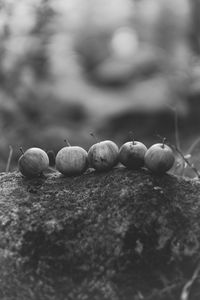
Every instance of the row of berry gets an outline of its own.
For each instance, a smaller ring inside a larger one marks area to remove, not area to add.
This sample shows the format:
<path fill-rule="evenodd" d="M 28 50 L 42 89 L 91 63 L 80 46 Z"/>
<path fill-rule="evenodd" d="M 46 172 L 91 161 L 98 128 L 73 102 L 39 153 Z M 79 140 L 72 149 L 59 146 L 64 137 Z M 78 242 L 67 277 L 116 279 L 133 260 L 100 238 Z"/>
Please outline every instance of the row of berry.
<path fill-rule="evenodd" d="M 81 147 L 77 146 L 71 146 L 69 143 L 58 152 L 55 159 L 56 169 L 65 176 L 75 176 L 84 173 L 88 167 L 91 167 L 98 171 L 105 171 L 111 169 L 119 162 L 129 169 L 138 169 L 145 165 L 152 172 L 161 174 L 166 172 L 172 168 L 175 158 L 172 150 L 165 142 L 152 145 L 149 149 L 142 143 L 138 141 L 129 141 L 122 145 L 120 149 L 118 147 L 113 141 L 107 140 L 105 141 L 98 142 L 92 145 L 88 152 Z M 19 171 L 26 177 L 36 177 L 41 175 L 49 166 L 49 158 L 46 152 L 39 148 L 31 148 L 22 153 L 18 161 Z"/>

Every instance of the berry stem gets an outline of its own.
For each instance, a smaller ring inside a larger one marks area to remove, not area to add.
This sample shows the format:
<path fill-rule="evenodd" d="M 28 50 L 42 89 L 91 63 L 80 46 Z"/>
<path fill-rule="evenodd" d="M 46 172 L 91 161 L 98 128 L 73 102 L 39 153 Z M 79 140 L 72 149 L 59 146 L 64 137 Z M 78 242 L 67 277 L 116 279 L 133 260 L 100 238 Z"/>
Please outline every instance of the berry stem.
<path fill-rule="evenodd" d="M 68 138 L 64 139 L 64 141 L 67 145 L 69 147 L 72 145 L 70 144 L 68 139 L 66 139 Z"/>
<path fill-rule="evenodd" d="M 24 152 L 23 147 L 20 147 L 19 149 L 23 156 Z"/>
<path fill-rule="evenodd" d="M 99 143 L 99 139 L 97 137 L 95 133 L 91 132 L 90 135 L 95 139 L 96 143 Z"/>
<path fill-rule="evenodd" d="M 132 138 L 132 142 L 134 146 L 135 142 L 133 131 L 130 131 L 129 134 L 131 140 Z"/>
<path fill-rule="evenodd" d="M 164 136 L 162 143 L 162 148 L 164 149 L 165 144 L 166 140 L 166 138 Z"/>

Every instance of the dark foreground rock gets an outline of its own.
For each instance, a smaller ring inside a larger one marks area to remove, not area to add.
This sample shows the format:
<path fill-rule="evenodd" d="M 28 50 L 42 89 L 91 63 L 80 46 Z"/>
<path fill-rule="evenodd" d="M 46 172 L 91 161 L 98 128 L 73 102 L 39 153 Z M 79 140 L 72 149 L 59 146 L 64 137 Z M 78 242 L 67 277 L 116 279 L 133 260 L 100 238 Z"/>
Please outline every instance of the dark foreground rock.
<path fill-rule="evenodd" d="M 31 180 L 23 179 L 19 173 L 0 174 L 0 300 L 65 300 L 129 300 L 184 299 L 183 291 L 186 284 L 192 277 L 198 265 L 200 257 L 200 183 L 196 181 L 186 180 L 169 175 L 159 176 L 153 176 L 145 170 L 135 172 L 120 168 L 107 173 L 97 174 L 92 172 L 76 178 L 64 178 L 56 173 L 43 178 Z M 200 279 L 196 270 L 196 277 L 188 290 L 188 300 L 200 299 Z"/>

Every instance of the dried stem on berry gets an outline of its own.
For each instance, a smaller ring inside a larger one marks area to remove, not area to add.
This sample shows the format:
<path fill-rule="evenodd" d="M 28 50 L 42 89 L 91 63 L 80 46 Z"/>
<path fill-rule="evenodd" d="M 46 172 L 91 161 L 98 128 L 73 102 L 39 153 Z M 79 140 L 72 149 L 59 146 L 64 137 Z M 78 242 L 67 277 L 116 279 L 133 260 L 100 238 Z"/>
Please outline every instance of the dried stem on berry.
<path fill-rule="evenodd" d="M 164 137 L 162 143 L 162 148 L 164 149 L 165 144 L 167 139 Z"/>
<path fill-rule="evenodd" d="M 22 147 L 19 148 L 19 149 L 23 156 L 24 152 L 24 151 Z"/>
<path fill-rule="evenodd" d="M 99 139 L 97 137 L 95 133 L 91 132 L 90 135 L 95 139 L 96 143 L 99 143 Z"/>
<path fill-rule="evenodd" d="M 72 145 L 70 144 L 68 139 L 66 139 L 68 138 L 64 139 L 64 141 L 67 145 L 69 147 Z"/>
<path fill-rule="evenodd" d="M 132 142 L 134 146 L 135 142 L 133 131 L 130 131 L 129 134 L 130 139 L 132 139 Z"/>

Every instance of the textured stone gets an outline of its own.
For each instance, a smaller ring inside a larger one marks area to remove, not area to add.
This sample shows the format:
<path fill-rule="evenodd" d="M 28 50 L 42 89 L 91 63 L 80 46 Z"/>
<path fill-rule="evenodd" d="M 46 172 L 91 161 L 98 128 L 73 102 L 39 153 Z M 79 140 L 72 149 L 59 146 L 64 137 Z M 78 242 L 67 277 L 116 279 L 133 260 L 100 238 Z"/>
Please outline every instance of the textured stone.
<path fill-rule="evenodd" d="M 79 177 L 73 178 L 64 178 L 56 172 L 37 179 L 32 180 L 23 178 L 19 173 L 0 173 L 0 300 L 7 300 L 69 300 L 105 300 L 180 299 L 183 288 L 186 283 L 191 277 L 199 261 L 200 253 L 200 182 L 192 180 L 188 180 L 170 175 L 154 176 L 146 170 L 136 171 L 129 171 L 124 168 L 117 168 L 109 172 L 101 173 L 89 172 Z M 190 291 L 190 300 L 199 299 L 200 295 L 200 280 L 198 277 L 193 284 Z"/>

